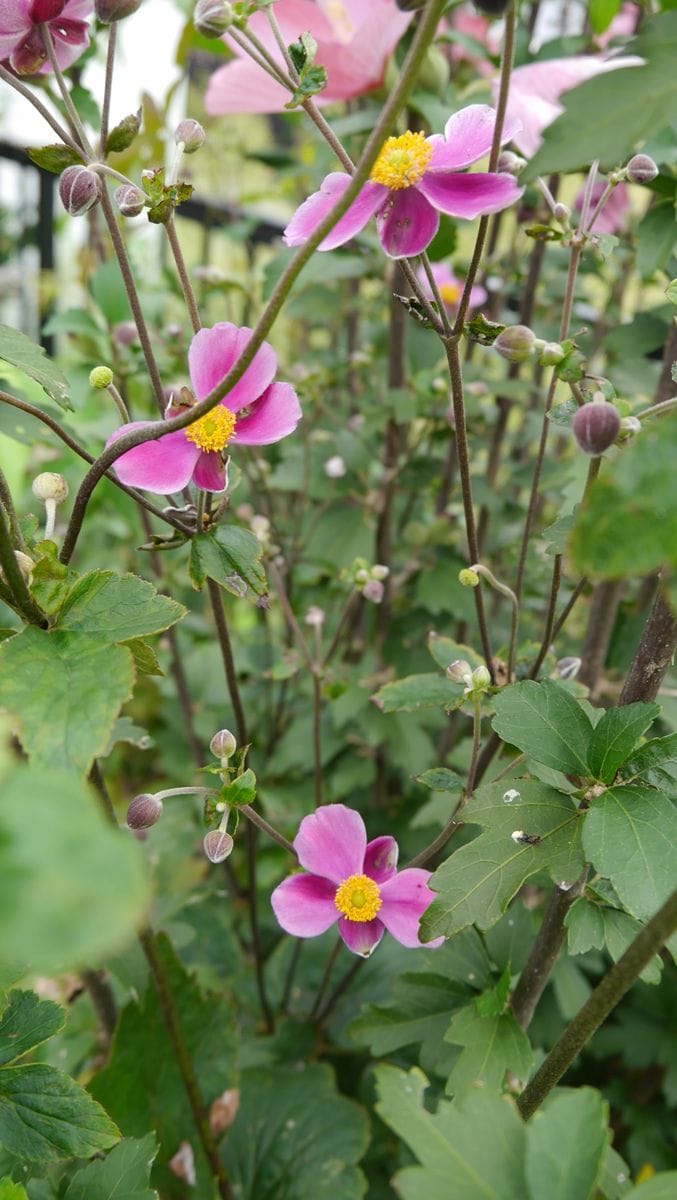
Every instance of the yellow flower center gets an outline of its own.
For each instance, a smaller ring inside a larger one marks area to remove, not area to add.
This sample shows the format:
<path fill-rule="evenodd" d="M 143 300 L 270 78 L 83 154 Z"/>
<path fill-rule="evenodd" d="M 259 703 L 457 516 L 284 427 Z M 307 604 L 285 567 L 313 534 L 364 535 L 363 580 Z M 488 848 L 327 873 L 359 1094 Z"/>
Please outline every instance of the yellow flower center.
<path fill-rule="evenodd" d="M 381 149 L 370 176 L 373 181 L 383 185 L 392 190 L 399 190 L 413 186 L 420 181 L 432 154 L 432 148 L 422 133 L 407 132 L 402 135 L 388 138 Z"/>
<path fill-rule="evenodd" d="M 440 296 L 445 305 L 452 306 L 458 303 L 461 293 L 461 289 L 457 284 L 449 283 L 440 285 L 439 290 Z"/>
<path fill-rule="evenodd" d="M 382 905 L 379 888 L 375 881 L 364 875 L 359 874 L 351 876 L 342 882 L 335 894 L 335 906 L 348 920 L 358 922 L 368 922 L 375 917 Z"/>
<path fill-rule="evenodd" d="M 220 403 L 215 408 L 186 428 L 185 433 L 187 438 L 205 452 L 222 451 L 227 445 L 234 431 L 236 423 L 236 415 Z"/>

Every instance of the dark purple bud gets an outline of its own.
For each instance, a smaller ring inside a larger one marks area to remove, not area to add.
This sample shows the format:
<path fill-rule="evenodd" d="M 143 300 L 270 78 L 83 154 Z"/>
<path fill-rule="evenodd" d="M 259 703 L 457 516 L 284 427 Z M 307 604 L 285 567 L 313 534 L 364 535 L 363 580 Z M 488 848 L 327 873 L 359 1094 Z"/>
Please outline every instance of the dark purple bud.
<path fill-rule="evenodd" d="M 203 145 L 205 140 L 205 131 L 198 121 L 189 118 L 182 121 L 177 127 L 174 134 L 176 144 L 183 143 L 184 152 L 189 154 L 193 153 Z"/>
<path fill-rule="evenodd" d="M 232 851 L 234 843 L 231 835 L 226 832 L 219 829 L 215 829 L 207 833 L 203 841 L 203 846 L 205 854 L 212 863 L 219 863 L 225 860 L 229 856 Z"/>
<path fill-rule="evenodd" d="M 193 18 L 194 25 L 198 32 L 208 38 L 218 38 L 229 29 L 233 22 L 232 5 L 226 0 L 198 0 L 195 7 Z"/>
<path fill-rule="evenodd" d="M 142 0 L 95 0 L 95 7 L 96 15 L 101 22 L 108 24 L 125 18 L 134 13 L 140 6 Z"/>
<path fill-rule="evenodd" d="M 101 185 L 98 175 L 84 166 L 70 166 L 62 174 L 59 181 L 59 194 L 65 210 L 72 216 L 79 216 L 84 214 L 88 211 L 99 201 L 101 194 Z"/>
<path fill-rule="evenodd" d="M 138 342 L 138 333 L 136 325 L 131 321 L 124 321 L 115 325 L 112 332 L 114 339 L 118 345 L 123 346 L 131 345 Z"/>
<path fill-rule="evenodd" d="M 162 801 L 152 794 L 140 794 L 133 799 L 129 805 L 126 818 L 128 827 L 134 830 L 145 829 L 154 825 L 161 817 L 163 810 Z"/>
<path fill-rule="evenodd" d="M 626 167 L 626 172 L 628 180 L 633 183 L 642 184 L 648 183 L 655 179 L 659 173 L 657 165 L 652 158 L 644 154 L 637 154 L 631 158 Z"/>
<path fill-rule="evenodd" d="M 572 425 L 573 433 L 580 448 L 586 453 L 593 456 L 599 456 L 614 443 L 621 429 L 621 421 L 615 406 L 605 401 L 593 401 L 585 404 L 577 410 L 573 418 Z"/>
<path fill-rule="evenodd" d="M 115 189 L 114 198 L 119 210 L 124 217 L 133 217 L 139 215 L 144 209 L 146 201 L 146 196 L 140 189 L 131 184 L 124 184 Z"/>

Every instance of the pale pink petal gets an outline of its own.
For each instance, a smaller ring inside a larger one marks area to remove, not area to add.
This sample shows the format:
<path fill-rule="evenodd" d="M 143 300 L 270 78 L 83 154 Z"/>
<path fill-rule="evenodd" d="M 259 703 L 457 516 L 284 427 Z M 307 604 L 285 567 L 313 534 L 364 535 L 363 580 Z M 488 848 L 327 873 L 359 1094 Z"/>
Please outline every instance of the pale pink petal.
<path fill-rule="evenodd" d="M 335 206 L 343 195 L 351 180 L 347 174 L 335 172 L 325 178 L 319 191 L 310 196 L 297 210 L 284 232 L 283 239 L 288 246 L 295 246 L 304 244 Z M 363 186 L 356 199 L 319 246 L 319 250 L 331 250 L 350 240 L 363 229 L 388 196 L 388 189 L 376 183 L 368 182 Z"/>
<path fill-rule="evenodd" d="M 219 453 L 202 451 L 199 455 L 193 473 L 192 479 L 195 486 L 205 491 L 218 492 L 225 490 L 228 480 L 227 469 Z"/>
<path fill-rule="evenodd" d="M 439 226 L 439 215 L 417 188 L 411 187 L 391 192 L 387 203 L 380 211 L 377 218 L 378 233 L 384 250 L 392 258 L 408 257 L 422 253 L 433 239 Z"/>
<path fill-rule="evenodd" d="M 427 167 L 428 171 L 445 171 L 462 169 L 489 154 L 492 144 L 496 115 L 495 110 L 488 105 L 475 104 L 466 107 L 453 114 L 446 123 L 444 138 L 436 134 L 427 140 L 433 148 L 433 153 Z M 506 118 L 502 132 L 501 145 L 511 141 L 521 127 L 521 122 L 514 118 Z"/>
<path fill-rule="evenodd" d="M 299 34 L 304 31 L 310 32 L 316 40 L 332 37 L 332 27 L 322 10 L 322 6 L 315 3 L 315 0 L 277 0 L 275 7 L 275 16 L 286 44 L 298 40 Z M 248 20 L 248 26 L 270 51 L 277 47 L 274 36 L 264 12 L 260 11 L 252 15 Z"/>
<path fill-rule="evenodd" d="M 397 843 L 392 836 L 382 836 L 369 842 L 366 849 L 362 872 L 379 884 L 392 877 L 396 872 L 399 852 Z"/>
<path fill-rule="evenodd" d="M 188 354 L 189 371 L 194 392 L 198 400 L 202 399 L 225 377 L 244 351 L 253 334 L 249 327 L 237 327 L 228 321 L 201 330 L 192 338 Z M 264 341 L 241 378 L 228 393 L 223 401 L 229 410 L 236 413 L 243 407 L 248 406 L 258 399 L 273 381 L 277 367 L 277 359 L 273 347 Z"/>
<path fill-rule="evenodd" d="M 380 886 L 382 905 L 379 911 L 379 918 L 391 934 L 402 944 L 408 947 L 415 947 L 421 945 L 418 933 L 419 919 L 435 898 L 428 886 L 430 872 L 417 868 L 408 868 Z M 431 947 L 440 946 L 445 939 L 441 938 L 426 944 Z"/>
<path fill-rule="evenodd" d="M 301 865 L 313 873 L 331 881 L 337 885 L 354 874 L 361 874 L 367 842 L 365 826 L 360 814 L 341 804 L 320 806 L 316 811 L 303 819 L 294 842 L 294 847 Z"/>
<path fill-rule="evenodd" d="M 183 430 L 178 430 L 137 446 L 123 454 L 113 465 L 116 474 L 123 484 L 163 494 L 179 491 L 190 482 L 200 452 L 199 448 L 187 439 Z M 157 422 L 142 421 L 129 423 L 118 428 L 107 440 L 106 445 L 111 445 L 127 432 L 137 429 L 159 427 Z"/>
<path fill-rule="evenodd" d="M 349 921 L 346 917 L 341 917 L 338 923 L 339 933 L 349 951 L 367 959 L 379 943 L 384 933 L 384 924 L 377 918 L 367 922 L 361 922 Z"/>
<path fill-rule="evenodd" d="M 487 291 L 482 287 L 478 285 L 471 288 L 469 309 L 472 310 L 480 306 L 486 302 L 487 298 Z"/>
<path fill-rule="evenodd" d="M 271 894 L 271 904 L 279 925 L 288 933 L 302 938 L 317 936 L 325 932 L 340 917 L 334 902 L 336 887 L 326 879 L 306 874 L 296 874 L 287 878 Z"/>
<path fill-rule="evenodd" d="M 627 217 L 630 205 L 627 186 L 623 182 L 614 188 L 590 231 L 599 234 L 613 234 L 623 227 Z M 594 210 L 606 186 L 605 181 L 601 180 L 594 185 L 592 192 L 591 211 Z M 585 189 L 583 187 L 574 198 L 574 210 L 581 211 Z"/>
<path fill-rule="evenodd" d="M 449 215 L 466 219 L 473 219 L 478 216 L 500 211 L 516 201 L 523 192 L 512 175 L 505 173 L 491 173 L 477 172 L 468 174 L 426 173 L 418 185 L 419 190 L 436 209 Z"/>
<path fill-rule="evenodd" d="M 302 412 L 297 395 L 292 386 L 286 383 L 273 383 L 254 404 L 249 415 L 237 421 L 234 436 L 235 443 L 246 445 L 264 445 L 276 442 L 293 432 L 302 416 Z"/>
<path fill-rule="evenodd" d="M 317 62 L 325 67 L 327 74 L 327 86 L 317 99 L 327 104 L 332 101 L 349 99 L 379 87 L 383 80 L 388 60 L 413 15 L 399 12 L 391 2 L 385 3 L 380 0 L 375 0 L 368 6 L 364 0 L 360 0 L 363 20 L 356 17 L 353 22 L 354 35 L 348 43 L 318 37 Z M 365 11 L 370 6 L 371 12 Z"/>
<path fill-rule="evenodd" d="M 217 69 L 209 78 L 204 102 L 207 113 L 214 116 L 242 113 L 274 113 L 282 110 L 292 94 L 249 58 L 239 58 Z"/>

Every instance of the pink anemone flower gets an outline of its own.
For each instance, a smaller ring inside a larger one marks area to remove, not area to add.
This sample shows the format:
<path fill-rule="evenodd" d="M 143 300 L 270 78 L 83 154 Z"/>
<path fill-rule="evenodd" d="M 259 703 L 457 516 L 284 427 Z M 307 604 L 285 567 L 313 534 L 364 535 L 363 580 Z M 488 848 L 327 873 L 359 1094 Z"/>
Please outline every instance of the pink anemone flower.
<path fill-rule="evenodd" d="M 598 235 L 614 234 L 625 225 L 630 206 L 629 193 L 626 184 L 620 183 L 611 192 L 603 208 L 588 231 Z M 591 197 L 591 213 L 594 211 L 606 187 L 605 181 L 599 179 L 593 186 Z M 574 200 L 574 209 L 581 212 L 585 188 L 581 188 Z"/>
<path fill-rule="evenodd" d="M 286 44 L 296 41 L 302 32 L 309 31 L 317 42 L 316 62 L 327 70 L 327 87 L 314 99 L 320 104 L 347 100 L 379 87 L 383 81 L 387 63 L 396 45 L 412 18 L 412 13 L 399 12 L 393 0 L 278 0 L 274 11 Z M 272 113 L 282 111 L 291 94 L 267 74 L 237 46 L 227 42 L 236 55 L 235 60 L 219 68 L 210 78 L 205 99 L 206 111 L 212 115 L 240 113 Z M 248 26 L 280 64 L 284 65 L 279 49 L 264 13 L 258 11 L 249 19 Z"/>
<path fill-rule="evenodd" d="M 507 173 L 465 172 L 465 168 L 490 152 L 495 122 L 495 111 L 487 105 L 470 105 L 451 116 L 446 124 L 444 135 L 427 136 L 409 131 L 399 136 L 387 139 L 372 169 L 371 176 L 347 211 L 317 248 L 330 251 L 350 240 L 365 227 L 372 216 L 376 216 L 379 237 L 384 250 L 393 259 L 421 254 L 434 238 L 439 226 L 440 212 L 465 219 L 496 212 L 513 203 L 522 193 L 513 176 Z M 337 172 L 326 176 L 319 191 L 310 196 L 296 211 L 284 233 L 284 240 L 289 247 L 303 244 L 336 204 L 350 183 L 350 175 Z M 512 141 L 520 122 L 510 120 L 505 123 L 502 142 Z"/>
<path fill-rule="evenodd" d="M 454 274 L 446 263 L 437 262 L 431 264 L 431 270 L 441 298 L 447 310 L 452 313 L 456 311 L 464 289 L 464 281 L 460 279 Z M 469 309 L 473 310 L 487 301 L 487 292 L 483 287 L 476 285 L 471 288 Z M 417 276 L 425 294 L 432 300 L 433 294 L 424 270 L 420 268 L 417 272 Z"/>
<path fill-rule="evenodd" d="M 126 485 L 164 494 L 179 491 L 191 481 L 199 488 L 208 491 L 221 491 L 227 486 L 227 457 L 224 452 L 232 439 L 243 445 L 260 445 L 274 443 L 293 432 L 302 415 L 297 395 L 289 383 L 273 383 L 278 360 L 272 345 L 264 342 L 239 380 L 216 407 L 191 425 L 135 447 L 120 456 L 113 466 L 117 476 Z M 202 399 L 223 379 L 242 354 L 252 335 L 251 329 L 226 322 L 201 330 L 193 337 L 188 354 L 191 383 L 197 399 Z M 107 440 L 109 446 L 130 430 L 157 427 L 157 422 L 137 421 L 121 426 Z M 170 415 L 171 403 L 165 415 Z"/>
<path fill-rule="evenodd" d="M 364 822 L 358 813 L 339 803 L 320 807 L 302 821 L 293 844 L 299 861 L 309 874 L 295 874 L 283 881 L 273 892 L 271 902 L 277 921 L 287 933 L 303 938 L 319 936 L 337 922 L 340 936 L 353 953 L 367 958 L 379 943 L 386 929 L 403 945 L 410 948 L 422 946 L 418 931 L 419 919 L 435 898 L 428 886 L 430 872 L 414 867 L 397 873 L 398 846 L 393 837 L 383 836 L 368 842 Z M 424 945 L 437 948 L 445 939 L 439 938 Z"/>
<path fill-rule="evenodd" d="M 87 20 L 92 14 L 94 0 L 0 0 L 0 60 L 9 60 L 11 68 L 18 74 L 48 73 L 51 69 L 39 26 L 46 23 L 51 33 L 57 61 L 62 70 L 68 69 L 86 49 L 89 39 Z"/>

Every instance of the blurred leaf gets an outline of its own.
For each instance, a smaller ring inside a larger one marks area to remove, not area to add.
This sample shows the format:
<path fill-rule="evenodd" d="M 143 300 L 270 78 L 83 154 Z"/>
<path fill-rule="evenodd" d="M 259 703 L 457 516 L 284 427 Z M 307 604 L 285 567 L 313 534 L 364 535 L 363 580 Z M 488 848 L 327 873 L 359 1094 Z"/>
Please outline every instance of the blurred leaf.
<path fill-rule="evenodd" d="M 425 771 L 420 775 L 415 776 L 416 781 L 435 791 L 442 791 L 455 793 L 461 790 L 464 785 L 464 780 L 456 773 L 446 768 L 433 768 Z"/>
<path fill-rule="evenodd" d="M 445 1037 L 446 1041 L 463 1047 L 462 1053 L 453 1068 L 447 1082 L 446 1092 L 456 1096 L 479 1083 L 499 1091 L 504 1083 L 506 1071 L 510 1071 L 521 1080 L 527 1080 L 532 1065 L 533 1057 L 529 1040 L 511 1012 L 481 1016 L 473 1006 L 462 1009 L 454 1015 Z"/>
<path fill-rule="evenodd" d="M 162 676 L 165 674 L 160 667 L 156 652 L 148 643 L 141 638 L 132 638 L 122 642 L 131 652 L 137 674 L 156 676 Z"/>
<path fill-rule="evenodd" d="M 84 1158 L 114 1145 L 119 1139 L 119 1131 L 100 1106 L 70 1077 L 45 1064 L 0 1069 L 0 1143 L 17 1158 L 43 1165 L 58 1160 L 73 1157 Z"/>
<path fill-rule="evenodd" d="M 674 201 L 670 200 L 655 205 L 647 212 L 637 227 L 637 269 L 644 280 L 653 275 L 656 270 L 667 266 L 677 239 L 676 214 Z"/>
<path fill-rule="evenodd" d="M 132 315 L 127 295 L 116 258 L 111 258 L 97 267 L 89 279 L 89 288 L 94 299 L 107 322 L 111 326 L 131 319 Z"/>
<path fill-rule="evenodd" d="M 583 1200 L 590 1200 L 603 1170 L 605 1154 L 609 1138 L 607 1105 L 598 1091 L 584 1086 L 574 1091 L 551 1095 L 526 1126 L 526 1176 L 529 1200 Z"/>
<path fill-rule="evenodd" d="M 660 1173 L 626 1193 L 628 1200 L 674 1200 L 677 1187 L 677 1171 L 671 1171 Z"/>
<path fill-rule="evenodd" d="M 664 794 L 641 787 L 619 786 L 605 792 L 592 802 L 584 824 L 583 841 L 586 856 L 598 872 L 610 880 L 622 903 L 638 919 L 649 919 L 664 902 L 674 886 L 675 846 L 677 842 L 677 811 Z"/>
<path fill-rule="evenodd" d="M 541 682 L 524 681 L 505 688 L 494 697 L 495 714 L 492 723 L 494 731 L 505 741 L 531 756 L 538 762 L 567 774 L 588 775 L 587 749 L 592 733 L 592 726 L 587 714 L 568 691 L 547 679 Z"/>
<path fill-rule="evenodd" d="M 0 1016 L 0 1067 L 11 1062 L 42 1043 L 60 1030 L 65 1022 L 65 1012 L 59 1005 L 47 1000 L 41 1000 L 34 992 L 14 990 L 9 993 L 7 1006 Z"/>
<path fill-rule="evenodd" d="M 0 1179 L 0 1200 L 28 1200 L 27 1194 L 22 1186 L 14 1183 L 9 1179 Z"/>
<path fill-rule="evenodd" d="M 0 358 L 16 367 L 40 385 L 47 394 L 65 410 L 73 410 L 69 397 L 69 385 L 63 374 L 46 354 L 43 348 L 37 345 L 22 333 L 6 325 L 0 325 Z"/>
<path fill-rule="evenodd" d="M 202 588 L 208 576 L 238 597 L 245 595 L 248 586 L 257 596 L 267 595 L 267 582 L 261 561 L 262 549 L 261 544 L 251 532 L 236 526 L 220 526 L 214 534 L 199 534 L 191 540 L 190 575 L 194 587 Z"/>
<path fill-rule="evenodd" d="M 640 782 L 664 792 L 671 800 L 677 800 L 677 732 L 666 737 L 653 739 L 645 743 L 624 763 L 622 772 L 625 782 Z"/>
<path fill-rule="evenodd" d="M 467 1002 L 472 993 L 466 983 L 450 983 L 449 979 L 432 973 L 417 972 L 406 974 L 393 982 L 393 1005 L 387 1007 L 369 1004 L 364 1006 L 360 1014 L 350 1025 L 349 1032 L 357 1044 L 369 1046 L 374 1057 L 381 1057 L 406 1046 L 423 1043 L 423 1055 L 434 1061 L 443 1050 L 443 1038 L 452 1013 Z"/>
<path fill-rule="evenodd" d="M 412 712 L 427 708 L 442 707 L 448 711 L 460 706 L 465 699 L 463 685 L 455 683 L 443 675 L 430 673 L 410 676 L 384 685 L 370 698 L 378 709 L 386 714 L 399 711 Z"/>
<path fill-rule="evenodd" d="M 125 1139 L 116 1146 L 103 1161 L 97 1161 L 76 1172 L 65 1193 L 64 1200 L 157 1200 L 157 1193 L 149 1187 L 149 1174 L 157 1153 L 155 1134 L 151 1133 L 141 1140 Z"/>
<path fill-rule="evenodd" d="M 433 658 L 443 670 L 459 659 L 469 662 L 470 666 L 474 668 L 484 663 L 483 657 L 467 645 L 455 642 L 450 638 L 431 633 L 427 640 L 427 647 Z"/>
<path fill-rule="evenodd" d="M 596 726 L 588 750 L 588 761 L 590 771 L 594 777 L 607 784 L 612 782 L 617 772 L 631 752 L 639 739 L 660 713 L 660 706 L 656 704 L 634 703 L 622 707 L 607 709 Z"/>
<path fill-rule="evenodd" d="M 114 643 L 144 637 L 161 632 L 173 625 L 186 614 L 184 606 L 164 595 L 159 595 L 151 584 L 132 574 L 119 575 L 112 571 L 97 570 L 82 576 L 70 589 L 61 606 L 57 619 L 58 629 L 100 636 Z"/>
<path fill-rule="evenodd" d="M 621 4 L 621 0 L 589 0 L 588 7 L 588 15 L 592 29 L 595 34 L 603 33 L 609 26 L 614 17 L 618 14 Z"/>
<path fill-rule="evenodd" d="M 615 963 L 619 959 L 639 932 L 642 926 L 637 920 L 628 914 L 617 909 L 609 908 L 602 908 L 602 914 L 604 925 L 605 944 L 608 952 Z M 660 981 L 663 963 L 658 953 L 649 962 L 640 974 L 640 978 L 646 983 L 655 984 Z"/>

